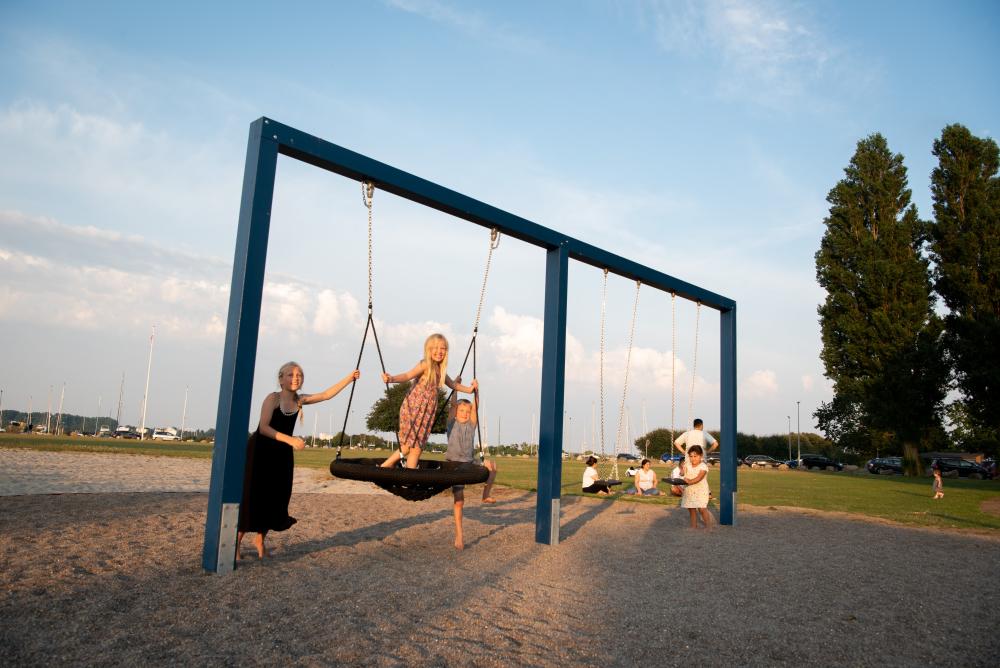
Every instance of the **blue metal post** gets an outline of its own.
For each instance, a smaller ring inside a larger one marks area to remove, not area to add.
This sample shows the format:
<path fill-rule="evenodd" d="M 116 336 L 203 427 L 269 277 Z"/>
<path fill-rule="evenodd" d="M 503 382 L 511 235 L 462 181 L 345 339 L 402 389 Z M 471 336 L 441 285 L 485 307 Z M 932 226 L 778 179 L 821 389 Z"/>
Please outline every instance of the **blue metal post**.
<path fill-rule="evenodd" d="M 562 464 L 565 357 L 567 314 L 568 254 L 565 244 L 547 251 L 546 266 L 539 441 L 538 481 L 536 507 L 536 542 L 555 546 L 559 541 Z"/>
<path fill-rule="evenodd" d="M 251 396 L 257 345 L 268 236 L 278 150 L 278 144 L 268 132 L 267 119 L 260 119 L 251 125 L 247 152 L 234 262 L 220 389 L 203 552 L 203 569 L 221 573 L 233 571 L 235 563 L 235 542 L 239 507 L 242 497 Z"/>
<path fill-rule="evenodd" d="M 734 304 L 730 309 L 721 310 L 720 319 L 721 389 L 720 394 L 721 420 L 720 446 L 721 480 L 721 495 L 720 522 L 724 525 L 734 525 L 736 518 L 737 468 L 737 450 L 736 446 L 737 428 L 737 408 L 736 375 L 737 358 L 736 343 L 736 308 Z"/>

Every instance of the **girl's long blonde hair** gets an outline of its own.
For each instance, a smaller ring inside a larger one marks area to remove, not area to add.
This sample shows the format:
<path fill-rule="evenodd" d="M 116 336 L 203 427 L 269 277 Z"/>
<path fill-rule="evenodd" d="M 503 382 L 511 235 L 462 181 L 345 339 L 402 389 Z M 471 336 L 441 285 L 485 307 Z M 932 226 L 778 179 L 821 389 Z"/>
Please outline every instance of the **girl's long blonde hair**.
<path fill-rule="evenodd" d="M 281 379 L 286 372 L 294 368 L 298 368 L 302 374 L 303 381 L 304 379 L 304 371 L 301 365 L 294 361 L 288 361 L 280 367 L 277 375 L 277 379 L 280 387 Z M 302 406 L 301 399 L 297 391 L 294 392 L 296 406 L 298 409 L 298 414 L 300 423 L 304 423 L 304 415 L 302 411 Z"/>
<path fill-rule="evenodd" d="M 446 337 L 439 333 L 431 334 L 426 340 L 424 347 L 424 357 L 423 361 L 425 366 L 424 372 L 421 377 L 421 382 L 435 385 L 438 387 L 444 386 L 445 382 L 449 351 L 449 345 Z M 430 350 L 432 345 L 435 341 L 440 341 L 444 343 L 445 347 L 445 355 L 440 363 L 434 362 L 431 358 Z"/>

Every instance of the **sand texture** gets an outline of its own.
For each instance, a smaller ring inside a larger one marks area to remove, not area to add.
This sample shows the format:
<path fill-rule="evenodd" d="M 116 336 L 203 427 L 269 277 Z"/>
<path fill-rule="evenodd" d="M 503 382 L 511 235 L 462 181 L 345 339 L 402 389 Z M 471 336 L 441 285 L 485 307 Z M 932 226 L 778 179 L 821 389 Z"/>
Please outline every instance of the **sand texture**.
<path fill-rule="evenodd" d="M 1000 651 L 995 579 L 1000 570 L 1000 543 L 995 538 L 939 532 L 789 511 L 742 510 L 738 526 L 692 532 L 678 508 L 573 497 L 564 499 L 561 544 L 553 548 L 534 543 L 534 494 L 500 489 L 496 506 L 481 505 L 478 486 L 467 489 L 466 550 L 454 550 L 450 495 L 412 504 L 387 494 L 323 493 L 295 493 L 290 510 L 300 523 L 269 541 L 274 556 L 259 562 L 248 544 L 238 571 L 228 576 L 205 574 L 200 565 L 207 496 L 202 492 L 64 493 L 0 497 L 0 641 L 6 666 L 144 665 L 609 666 L 664 665 L 996 665 Z M 129 470 L 149 469 L 140 457 L 123 457 Z"/>

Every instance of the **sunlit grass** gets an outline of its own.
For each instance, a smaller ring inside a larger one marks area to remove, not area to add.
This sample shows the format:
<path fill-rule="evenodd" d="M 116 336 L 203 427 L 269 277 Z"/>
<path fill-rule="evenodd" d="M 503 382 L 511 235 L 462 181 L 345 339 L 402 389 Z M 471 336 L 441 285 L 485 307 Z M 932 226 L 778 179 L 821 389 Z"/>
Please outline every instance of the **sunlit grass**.
<path fill-rule="evenodd" d="M 1000 517 L 982 512 L 981 503 L 1000 494 L 1000 481 L 945 480 L 945 499 L 936 501 L 931 499 L 930 479 L 848 473 L 759 470 L 739 468 L 737 503 L 768 507 L 783 506 L 852 513 L 920 526 L 989 530 L 1000 530 Z M 67 452 L 101 452 L 203 458 L 211 458 L 212 444 L 143 441 L 73 437 L 29 436 L 0 434 L 0 447 Z M 536 488 L 538 463 L 536 458 L 500 457 L 495 459 L 498 467 L 497 484 L 532 491 Z M 574 459 L 562 461 L 562 495 L 579 495 L 584 464 Z M 297 466 L 326 469 L 335 455 L 335 449 L 318 448 L 295 452 Z M 638 499 L 621 494 L 615 497 L 628 502 L 677 505 L 678 499 L 668 496 Z M 345 450 L 344 457 L 387 457 L 388 450 Z M 719 470 L 714 468 L 709 475 L 709 484 L 715 495 L 719 494 Z M 632 484 L 625 475 L 626 465 L 619 468 L 624 484 L 615 490 L 623 490 Z M 655 468 L 661 477 L 668 473 L 666 465 Z M 441 459 L 441 455 L 428 454 L 426 458 Z M 667 485 L 660 483 L 660 489 L 667 492 Z"/>

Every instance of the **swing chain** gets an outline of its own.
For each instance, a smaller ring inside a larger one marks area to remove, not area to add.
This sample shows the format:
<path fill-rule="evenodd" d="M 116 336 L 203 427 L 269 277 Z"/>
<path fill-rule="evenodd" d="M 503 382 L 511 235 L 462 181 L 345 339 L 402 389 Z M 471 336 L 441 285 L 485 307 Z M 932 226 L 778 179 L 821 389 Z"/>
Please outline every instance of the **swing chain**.
<path fill-rule="evenodd" d="M 490 234 L 490 238 L 489 249 L 481 290 L 479 302 L 477 307 L 474 325 L 474 336 L 478 331 L 478 327 L 484 302 L 493 251 L 498 247 L 500 239 L 500 233 L 496 228 L 492 228 Z"/>
<path fill-rule="evenodd" d="M 623 390 L 619 416 L 618 431 L 616 435 L 615 454 L 624 450 L 618 447 L 623 437 L 622 432 L 624 424 L 625 405 L 627 393 L 631 353 L 632 353 L 635 326 L 637 317 L 637 310 L 641 285 L 641 281 L 636 280 L 636 292 L 631 323 L 626 357 L 625 374 L 623 384 Z"/>
<path fill-rule="evenodd" d="M 676 389 L 675 380 L 676 356 L 676 292 L 671 292 L 672 329 L 671 360 L 671 453 L 672 451 L 675 434 Z"/>
<path fill-rule="evenodd" d="M 601 428 L 600 433 L 601 453 L 602 459 L 605 455 L 605 400 L 604 377 L 605 337 L 606 304 L 607 300 L 607 286 L 608 268 L 603 269 L 603 282 L 601 306 L 600 349 L 599 382 L 600 390 L 600 416 Z"/>
<path fill-rule="evenodd" d="M 693 407 L 693 402 L 695 387 L 698 354 L 699 332 L 700 312 L 702 304 L 700 300 L 697 303 L 696 312 L 695 335 L 692 374 L 691 389 L 689 398 L 688 419 L 688 423 L 691 423 Z"/>
<path fill-rule="evenodd" d="M 363 203 L 368 210 L 368 311 L 370 315 L 373 310 L 373 206 L 373 197 L 375 187 L 373 181 L 364 181 L 361 183 Z"/>

